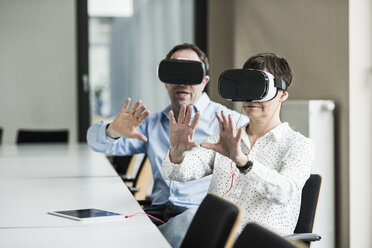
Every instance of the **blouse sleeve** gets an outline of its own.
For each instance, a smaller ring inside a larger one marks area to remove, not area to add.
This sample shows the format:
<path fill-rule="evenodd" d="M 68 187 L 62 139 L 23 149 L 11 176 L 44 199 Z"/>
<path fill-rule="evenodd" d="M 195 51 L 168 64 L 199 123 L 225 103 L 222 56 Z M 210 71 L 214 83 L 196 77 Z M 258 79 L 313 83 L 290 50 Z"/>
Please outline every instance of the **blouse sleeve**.
<path fill-rule="evenodd" d="M 183 182 L 200 179 L 205 176 L 212 174 L 213 170 L 214 163 L 215 157 L 215 152 L 212 150 L 206 149 L 202 147 L 198 146 L 187 152 L 184 159 L 181 164 L 175 164 L 170 161 L 169 154 L 169 149 L 162 162 L 162 172 L 165 179 L 170 180 L 174 180 Z M 219 139 L 219 135 L 212 135 L 203 142 L 216 143 Z"/>

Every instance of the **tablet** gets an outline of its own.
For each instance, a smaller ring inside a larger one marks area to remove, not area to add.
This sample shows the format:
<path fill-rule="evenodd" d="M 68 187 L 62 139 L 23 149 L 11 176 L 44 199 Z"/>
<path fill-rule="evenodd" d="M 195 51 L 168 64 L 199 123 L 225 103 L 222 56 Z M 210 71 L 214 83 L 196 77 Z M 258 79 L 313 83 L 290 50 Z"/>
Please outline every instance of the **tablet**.
<path fill-rule="evenodd" d="M 54 215 L 71 219 L 81 221 L 91 220 L 110 219 L 117 219 L 124 218 L 124 215 L 117 213 L 98 209 L 90 208 L 88 209 L 78 209 L 74 210 L 56 211 L 48 212 L 48 214 Z"/>

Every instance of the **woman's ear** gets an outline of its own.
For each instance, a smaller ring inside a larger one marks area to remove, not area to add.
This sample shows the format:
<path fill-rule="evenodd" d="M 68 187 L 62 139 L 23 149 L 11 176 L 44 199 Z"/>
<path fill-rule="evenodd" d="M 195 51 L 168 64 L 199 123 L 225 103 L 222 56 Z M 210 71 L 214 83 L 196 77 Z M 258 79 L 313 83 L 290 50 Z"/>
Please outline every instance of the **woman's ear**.
<path fill-rule="evenodd" d="M 281 102 L 286 100 L 288 97 L 288 93 L 287 92 L 283 90 L 282 92 L 281 90 L 282 94 L 279 101 Z"/>

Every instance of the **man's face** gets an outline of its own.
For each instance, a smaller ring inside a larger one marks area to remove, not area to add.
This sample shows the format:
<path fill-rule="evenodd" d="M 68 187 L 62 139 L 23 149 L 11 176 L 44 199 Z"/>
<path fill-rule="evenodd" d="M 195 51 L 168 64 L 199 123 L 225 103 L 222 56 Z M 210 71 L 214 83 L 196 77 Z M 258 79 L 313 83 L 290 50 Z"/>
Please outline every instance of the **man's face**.
<path fill-rule="evenodd" d="M 206 76 L 201 84 L 197 85 L 172 84 L 165 84 L 166 89 L 167 87 L 168 92 L 173 108 L 177 111 L 179 111 L 181 105 L 184 104 L 187 106 L 196 102 L 202 94 L 205 87 L 209 80 L 209 76 Z M 191 49 L 187 49 L 183 50 L 179 50 L 174 53 L 171 57 L 171 59 L 184 59 L 197 61 L 201 61 L 196 53 Z"/>

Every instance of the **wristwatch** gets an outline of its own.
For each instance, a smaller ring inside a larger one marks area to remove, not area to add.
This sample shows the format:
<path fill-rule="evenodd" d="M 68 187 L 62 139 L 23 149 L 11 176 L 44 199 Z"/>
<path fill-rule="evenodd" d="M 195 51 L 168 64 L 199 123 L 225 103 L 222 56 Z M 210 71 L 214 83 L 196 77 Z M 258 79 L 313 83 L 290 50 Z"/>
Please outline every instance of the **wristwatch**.
<path fill-rule="evenodd" d="M 237 165 L 238 170 L 239 168 L 240 173 L 245 174 L 250 171 L 253 166 L 253 161 L 248 154 L 248 161 L 245 165 L 240 167 L 240 166 Z"/>

